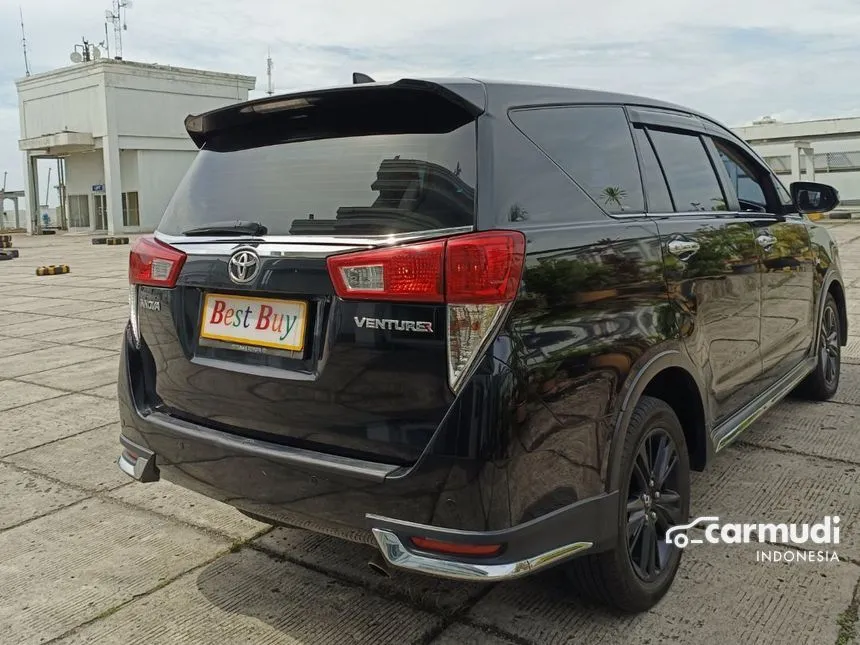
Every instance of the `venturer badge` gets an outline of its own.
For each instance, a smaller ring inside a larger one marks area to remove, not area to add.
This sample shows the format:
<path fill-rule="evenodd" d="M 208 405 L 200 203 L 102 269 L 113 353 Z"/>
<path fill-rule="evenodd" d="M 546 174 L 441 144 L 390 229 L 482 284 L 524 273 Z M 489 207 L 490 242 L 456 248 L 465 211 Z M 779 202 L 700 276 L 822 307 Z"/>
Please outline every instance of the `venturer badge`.
<path fill-rule="evenodd" d="M 354 321 L 357 327 L 362 328 L 401 331 L 406 331 L 426 333 L 432 333 L 432 323 L 428 321 L 419 321 L 369 318 L 363 317 L 354 317 Z"/>

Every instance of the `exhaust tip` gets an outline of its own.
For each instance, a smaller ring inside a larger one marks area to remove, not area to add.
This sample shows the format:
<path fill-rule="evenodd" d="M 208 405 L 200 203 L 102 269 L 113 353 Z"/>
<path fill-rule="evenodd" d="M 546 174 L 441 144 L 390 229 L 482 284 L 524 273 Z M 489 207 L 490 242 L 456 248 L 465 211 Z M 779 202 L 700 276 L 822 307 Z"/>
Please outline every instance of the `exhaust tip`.
<path fill-rule="evenodd" d="M 391 575 L 386 562 L 380 553 L 378 551 L 367 563 L 369 568 L 377 574 L 390 579 Z"/>

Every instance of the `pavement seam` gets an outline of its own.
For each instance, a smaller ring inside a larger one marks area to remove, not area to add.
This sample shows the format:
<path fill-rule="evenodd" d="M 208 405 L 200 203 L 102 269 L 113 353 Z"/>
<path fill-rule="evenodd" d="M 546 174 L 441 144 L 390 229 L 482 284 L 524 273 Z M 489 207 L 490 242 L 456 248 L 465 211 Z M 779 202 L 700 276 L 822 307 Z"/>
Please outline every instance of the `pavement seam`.
<path fill-rule="evenodd" d="M 860 609 L 860 577 L 855 585 L 852 599 L 848 607 L 837 618 L 837 623 L 839 630 L 836 641 L 836 645 L 849 645 L 854 642 L 857 635 L 858 615 L 858 609 Z"/>
<path fill-rule="evenodd" d="M 92 390 L 98 389 L 112 384 L 116 385 L 116 380 L 96 386 L 88 387 L 84 390 L 70 390 L 56 386 L 48 386 L 28 381 L 21 380 L 21 377 L 14 377 L 7 380 L 19 383 L 33 385 L 38 385 L 42 387 L 47 387 L 56 390 L 65 394 L 85 394 L 97 398 L 105 398 L 88 393 Z M 30 377 L 33 376 L 29 374 L 24 376 Z M 52 368 L 55 369 L 64 369 L 62 368 Z M 38 404 L 39 401 L 33 402 Z"/>
<path fill-rule="evenodd" d="M 6 413 L 26 406 L 46 402 L 67 396 L 72 393 L 70 392 L 53 388 L 48 388 L 56 391 L 58 393 L 54 396 L 49 396 L 45 398 L 17 405 L 0 410 L 0 414 Z M 13 378 L 11 379 L 0 379 L 0 383 L 7 381 L 13 381 L 17 383 L 32 385 L 36 385 L 36 384 L 20 381 Z M 40 387 L 46 387 L 45 385 Z"/>
<path fill-rule="evenodd" d="M 50 313 L 45 313 L 38 311 L 14 311 L 4 310 L 3 313 L 8 314 L 31 315 L 48 317 L 53 318 L 60 318 L 74 320 L 81 322 L 81 320 L 92 322 L 104 322 L 93 319 L 84 318 L 74 315 L 66 315 Z M 122 304 L 118 303 L 108 303 L 102 302 L 99 304 L 106 305 L 104 306 L 93 309 L 92 311 L 105 311 L 111 308 L 116 308 Z M 31 332 L 32 337 L 44 332 Z M 22 338 L 28 338 L 28 336 L 21 335 Z"/>
<path fill-rule="evenodd" d="M 62 481 L 37 470 L 8 461 L 3 457 L 0 462 L 17 470 L 46 479 L 56 484 L 80 491 L 88 494 L 90 499 L 96 499 L 116 504 L 128 509 L 153 515 L 157 517 L 204 533 L 212 537 L 234 541 L 239 538 L 212 528 L 195 524 L 174 516 L 128 502 L 122 499 L 114 497 L 108 494 L 137 482 L 132 480 L 109 488 L 97 490 Z M 271 531 L 273 526 L 260 530 L 248 539 L 255 539 L 262 536 Z"/>
<path fill-rule="evenodd" d="M 752 443 L 738 439 L 733 445 L 739 447 L 768 451 L 815 459 L 833 463 L 837 463 L 854 467 L 860 466 L 860 461 L 853 461 L 836 457 L 823 456 L 804 452 L 798 450 L 787 448 L 781 448 Z"/>
<path fill-rule="evenodd" d="M 0 461 L 4 461 L 10 458 L 24 453 L 33 450 L 54 444 L 92 431 L 115 425 L 120 421 L 118 420 L 95 426 L 78 432 L 54 439 L 44 443 L 29 447 L 10 453 L 0 455 Z M 101 398 L 89 395 L 93 398 Z M 60 483 L 64 483 L 59 480 L 55 480 Z M 49 478 L 51 476 L 43 475 Z M 118 437 L 116 442 L 119 442 Z M 42 403 L 40 401 L 35 403 Z M 84 488 L 82 490 L 88 490 Z"/>
<path fill-rule="evenodd" d="M 234 540 L 230 545 L 219 551 L 213 556 L 197 565 L 159 582 L 149 590 L 135 594 L 119 604 L 109 608 L 97 615 L 43 643 L 43 645 L 48 645 L 59 642 L 71 636 L 90 625 L 119 611 L 141 598 L 147 597 L 168 586 L 183 577 L 192 574 L 209 565 L 228 554 L 240 549 L 245 540 Z"/>
<path fill-rule="evenodd" d="M 92 498 L 92 496 L 87 496 L 82 498 L 60 506 L 44 513 L 31 517 L 12 525 L 6 527 L 0 528 L 0 534 L 19 528 L 39 519 L 50 516 L 60 511 L 68 509 Z"/>
<path fill-rule="evenodd" d="M 286 562 L 335 580 L 352 587 L 360 588 L 382 598 L 400 603 L 411 608 L 431 614 L 443 620 L 450 615 L 456 615 L 459 611 L 460 607 L 449 614 L 430 603 L 425 603 L 417 601 L 406 593 L 399 593 L 395 590 L 376 587 L 367 584 L 361 577 L 327 569 L 317 564 L 301 560 L 259 544 L 248 542 L 242 546 L 258 552 L 278 562 Z"/>
<path fill-rule="evenodd" d="M 490 594 L 496 585 L 492 584 L 487 584 L 486 588 L 465 602 L 449 615 L 442 615 L 440 625 L 433 629 L 429 630 L 426 637 L 417 642 L 421 645 L 430 645 L 440 637 L 450 628 L 458 624 L 478 629 L 484 632 L 488 632 L 498 637 L 502 637 L 519 645 L 534 645 L 531 641 L 507 632 L 495 625 L 487 626 L 472 622 L 468 615 L 469 611 Z"/>
<path fill-rule="evenodd" d="M 86 363 L 103 358 L 114 358 L 114 356 L 106 355 L 87 359 L 59 366 L 54 366 L 33 372 L 29 372 L 25 374 L 20 374 L 2 380 L 12 380 L 33 385 L 34 383 L 18 380 L 22 377 L 28 377 L 49 372 L 60 370 Z M 106 352 L 117 353 L 113 350 L 104 350 L 97 348 L 67 344 L 69 345 L 56 344 L 57 347 L 73 346 L 80 349 L 86 349 L 98 352 L 102 351 Z M 26 353 L 14 355 L 17 357 L 26 356 L 31 351 Z M 36 350 L 32 350 L 33 352 L 42 351 L 43 348 Z"/>
<path fill-rule="evenodd" d="M 359 577 L 327 569 L 317 564 L 306 562 L 248 540 L 240 546 L 263 554 L 279 562 L 286 562 L 304 569 L 309 570 L 347 585 L 362 589 L 384 599 L 397 602 L 410 608 L 430 614 L 440 619 L 439 625 L 431 629 L 417 643 L 421 645 L 429 645 L 449 628 L 457 624 L 476 628 L 510 640 L 520 645 L 534 645 L 529 641 L 494 626 L 488 626 L 471 621 L 467 616 L 468 612 L 495 588 L 496 584 L 487 584 L 485 588 L 451 611 L 447 611 L 431 603 L 418 600 L 406 593 L 400 593 L 396 590 L 370 586 Z"/>

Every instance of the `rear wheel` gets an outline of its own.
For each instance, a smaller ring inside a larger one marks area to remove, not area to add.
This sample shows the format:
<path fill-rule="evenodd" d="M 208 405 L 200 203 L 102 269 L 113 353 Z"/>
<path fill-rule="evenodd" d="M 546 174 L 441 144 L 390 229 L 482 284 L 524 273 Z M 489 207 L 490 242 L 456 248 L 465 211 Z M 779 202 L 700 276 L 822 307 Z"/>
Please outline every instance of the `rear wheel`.
<path fill-rule="evenodd" d="M 613 550 L 572 561 L 566 568 L 569 580 L 582 595 L 629 612 L 640 612 L 651 608 L 663 597 L 672 584 L 681 560 L 681 550 L 665 540 L 667 530 L 688 520 L 690 499 L 690 466 L 683 430 L 672 408 L 662 400 L 643 396 L 633 413 L 628 427 L 622 455 L 622 483 L 618 519 L 618 542 Z"/>
<path fill-rule="evenodd" d="M 827 400 L 833 397 L 838 389 L 839 383 L 841 363 L 841 337 L 840 318 L 838 306 L 832 295 L 828 294 L 825 302 L 820 325 L 817 352 L 817 362 L 814 370 L 798 387 L 795 392 L 796 396 L 811 400 Z"/>

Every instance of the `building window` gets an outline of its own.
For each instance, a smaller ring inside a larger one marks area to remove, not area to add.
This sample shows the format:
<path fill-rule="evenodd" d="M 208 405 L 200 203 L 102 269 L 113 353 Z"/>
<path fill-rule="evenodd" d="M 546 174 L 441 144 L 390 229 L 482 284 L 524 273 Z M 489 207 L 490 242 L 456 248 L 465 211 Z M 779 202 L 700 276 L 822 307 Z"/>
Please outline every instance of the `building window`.
<path fill-rule="evenodd" d="M 127 227 L 137 227 L 140 225 L 139 216 L 139 208 L 138 191 L 122 193 L 122 204 L 123 224 Z"/>
<path fill-rule="evenodd" d="M 70 228 L 84 228 L 88 229 L 90 226 L 89 204 L 88 195 L 68 195 L 68 202 L 69 209 L 68 220 L 68 224 Z"/>

